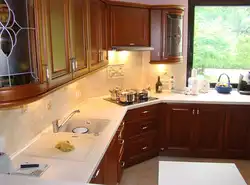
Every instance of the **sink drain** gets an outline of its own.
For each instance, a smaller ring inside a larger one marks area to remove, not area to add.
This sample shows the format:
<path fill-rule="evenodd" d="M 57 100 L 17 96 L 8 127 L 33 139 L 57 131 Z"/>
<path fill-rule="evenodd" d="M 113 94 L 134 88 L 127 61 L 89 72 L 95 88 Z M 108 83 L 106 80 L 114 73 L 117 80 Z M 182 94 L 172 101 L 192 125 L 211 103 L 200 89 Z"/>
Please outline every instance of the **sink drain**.
<path fill-rule="evenodd" d="M 75 128 L 71 131 L 74 133 L 80 134 L 84 134 L 88 133 L 89 129 L 85 127 L 78 127 L 76 128 Z"/>

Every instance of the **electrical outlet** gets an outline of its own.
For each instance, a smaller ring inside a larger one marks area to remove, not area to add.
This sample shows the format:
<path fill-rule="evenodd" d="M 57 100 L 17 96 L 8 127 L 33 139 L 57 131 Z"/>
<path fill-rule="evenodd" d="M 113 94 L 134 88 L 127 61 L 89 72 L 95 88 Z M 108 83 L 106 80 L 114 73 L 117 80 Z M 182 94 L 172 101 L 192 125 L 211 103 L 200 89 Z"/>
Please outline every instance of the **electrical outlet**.
<path fill-rule="evenodd" d="M 51 110 L 52 106 L 52 102 L 50 101 L 49 101 L 46 106 L 47 110 Z"/>
<path fill-rule="evenodd" d="M 27 112 L 28 110 L 28 105 L 22 105 L 21 108 L 21 113 L 23 114 Z"/>
<path fill-rule="evenodd" d="M 76 98 L 79 99 L 80 98 L 82 94 L 81 91 L 77 90 L 79 91 L 76 91 Z"/>

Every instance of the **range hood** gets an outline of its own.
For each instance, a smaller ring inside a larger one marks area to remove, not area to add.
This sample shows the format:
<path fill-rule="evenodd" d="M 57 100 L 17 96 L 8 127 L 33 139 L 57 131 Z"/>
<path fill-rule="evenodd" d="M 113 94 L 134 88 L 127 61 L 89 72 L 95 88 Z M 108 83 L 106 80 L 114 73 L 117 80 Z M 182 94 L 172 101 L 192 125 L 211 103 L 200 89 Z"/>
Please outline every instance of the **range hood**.
<path fill-rule="evenodd" d="M 155 49 L 152 47 L 146 47 L 132 46 L 114 46 L 113 45 L 112 50 L 119 51 L 151 51 Z"/>

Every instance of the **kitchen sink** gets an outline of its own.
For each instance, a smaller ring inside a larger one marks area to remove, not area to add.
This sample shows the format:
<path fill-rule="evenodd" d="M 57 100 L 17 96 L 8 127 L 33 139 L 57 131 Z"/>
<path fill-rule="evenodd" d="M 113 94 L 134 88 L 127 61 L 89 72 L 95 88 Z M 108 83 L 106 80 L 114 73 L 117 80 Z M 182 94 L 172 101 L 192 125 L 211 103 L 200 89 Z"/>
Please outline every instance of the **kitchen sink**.
<path fill-rule="evenodd" d="M 110 122 L 110 120 L 106 119 L 94 119 L 90 118 L 92 119 L 74 119 L 70 121 L 62 127 L 59 131 L 60 132 L 68 132 L 80 134 L 90 134 L 95 136 L 99 136 L 105 129 L 109 124 Z"/>

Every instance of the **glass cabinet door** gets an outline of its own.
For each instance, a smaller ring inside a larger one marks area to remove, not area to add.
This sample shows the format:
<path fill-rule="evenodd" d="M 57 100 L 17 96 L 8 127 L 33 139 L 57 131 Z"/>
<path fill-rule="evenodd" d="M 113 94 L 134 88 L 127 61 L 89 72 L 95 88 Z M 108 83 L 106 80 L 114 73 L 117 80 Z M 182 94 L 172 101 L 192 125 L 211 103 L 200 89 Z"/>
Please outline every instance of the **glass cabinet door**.
<path fill-rule="evenodd" d="M 167 12 L 163 12 L 163 19 L 164 23 L 163 28 L 163 38 L 164 36 L 163 43 L 163 59 L 168 59 L 172 57 L 182 57 L 183 55 L 183 15 L 173 14 L 166 11 Z"/>
<path fill-rule="evenodd" d="M 60 81 L 62 83 L 71 79 L 72 74 L 71 71 L 71 67 L 69 53 L 69 17 L 68 18 L 69 10 L 69 0 L 44 0 L 46 4 L 45 3 L 46 9 L 46 14 L 48 19 L 46 23 L 48 27 L 48 36 L 49 44 L 48 48 L 49 60 L 49 66 L 51 73 L 50 79 L 52 80 L 51 85 L 53 81 L 61 77 L 66 79 Z"/>
<path fill-rule="evenodd" d="M 75 77 L 79 76 L 88 72 L 87 53 L 87 1 L 79 0 L 70 0 L 70 17 L 69 15 L 70 21 L 70 28 L 71 34 L 70 32 L 71 40 L 71 59 L 73 63 L 73 67 L 74 75 Z"/>
<path fill-rule="evenodd" d="M 37 55 L 37 46 L 37 33 L 35 11 L 34 13 L 35 5 L 36 0 L 0 0 L 0 87 L 10 87 L 20 85 L 30 84 L 34 83 L 39 82 L 38 73 L 38 62 L 40 62 Z"/>

